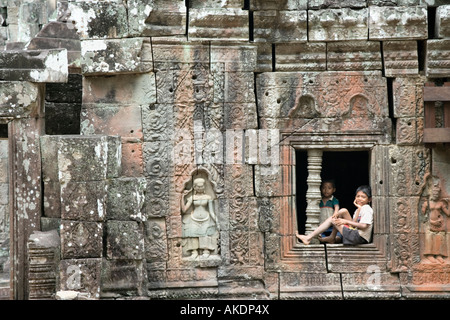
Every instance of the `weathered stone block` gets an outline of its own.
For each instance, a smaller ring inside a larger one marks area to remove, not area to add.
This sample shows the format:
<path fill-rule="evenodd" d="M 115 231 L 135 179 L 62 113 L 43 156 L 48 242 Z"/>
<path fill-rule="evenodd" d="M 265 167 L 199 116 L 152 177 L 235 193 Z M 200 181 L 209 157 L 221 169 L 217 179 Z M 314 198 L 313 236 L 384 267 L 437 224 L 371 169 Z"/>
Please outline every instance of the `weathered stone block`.
<path fill-rule="evenodd" d="M 241 9 L 226 8 L 222 9 L 189 9 L 189 25 L 188 36 L 190 40 L 214 40 L 245 41 L 249 41 L 249 27 L 248 12 Z"/>
<path fill-rule="evenodd" d="M 254 43 L 257 45 L 257 66 L 255 72 L 271 72 L 272 70 L 272 44 L 270 43 L 263 42 Z"/>
<path fill-rule="evenodd" d="M 308 9 L 316 9 L 337 8 L 363 8 L 367 6 L 366 1 L 364 0 L 363 1 L 359 0 L 308 0 Z"/>
<path fill-rule="evenodd" d="M 293 43 L 275 44 L 275 51 L 276 55 L 275 60 L 275 69 L 278 71 L 317 71 L 326 70 L 327 66 L 327 47 L 326 43 L 317 43 L 310 42 L 301 44 Z"/>
<path fill-rule="evenodd" d="M 147 0 L 143 1 L 133 0 L 127 3 L 128 7 L 128 17 L 130 34 L 134 36 L 159 36 L 182 35 L 186 34 L 186 23 L 187 9 L 183 0 L 168 1 L 162 0 Z"/>
<path fill-rule="evenodd" d="M 21 117 L 25 117 L 37 114 L 40 108 L 40 86 L 29 82 L 18 81 L 6 82 L 0 81 L 0 116 L 9 118 Z"/>
<path fill-rule="evenodd" d="M 210 72 L 209 68 L 210 68 L 209 64 L 196 63 L 194 64 L 179 64 L 174 67 L 156 72 L 157 100 L 158 103 L 175 103 L 184 105 L 191 104 L 201 104 L 212 100 L 213 96 L 213 77 Z"/>
<path fill-rule="evenodd" d="M 57 21 L 53 21 L 43 26 L 43 27 L 36 36 L 32 38 L 30 42 L 26 45 L 27 50 L 50 49 L 64 48 L 67 49 L 68 68 L 79 68 L 81 55 L 80 56 L 81 45 L 79 37 L 72 25 Z"/>
<path fill-rule="evenodd" d="M 183 66 L 178 66 L 178 64 L 189 64 L 190 67 L 193 64 L 203 64 L 208 65 L 210 62 L 210 47 L 208 43 L 204 42 L 196 42 L 188 41 L 185 39 L 165 37 L 158 37 L 156 38 L 152 38 L 152 46 L 154 66 L 156 72 L 169 70 L 177 66 L 177 68 L 183 68 Z"/>
<path fill-rule="evenodd" d="M 26 51 L 22 50 L 18 51 L 2 51 L 0 54 L 0 77 L 2 80 L 13 81 L 48 82 L 67 82 L 68 78 L 68 70 L 67 49 L 51 49 L 49 50 L 34 50 Z"/>
<path fill-rule="evenodd" d="M 382 7 L 370 6 L 369 23 L 369 40 L 401 40 L 426 39 L 428 35 L 427 8 L 422 6 L 402 7 Z"/>
<path fill-rule="evenodd" d="M 285 1 L 271 0 L 255 0 L 250 2 L 250 9 L 254 11 L 263 10 L 306 10 L 308 7 L 308 0 L 289 0 Z"/>
<path fill-rule="evenodd" d="M 115 143 L 118 137 L 96 136 L 47 136 L 41 139 L 57 139 L 58 152 L 56 160 L 58 164 L 58 179 L 61 181 L 81 181 L 104 180 L 109 177 L 109 173 L 117 173 L 116 167 L 120 167 L 120 150 Z"/>
<path fill-rule="evenodd" d="M 85 40 L 81 42 L 81 70 L 82 74 L 91 76 L 93 75 L 110 74 L 133 73 L 143 73 L 152 71 L 152 67 L 151 45 L 148 38 L 125 38 L 123 39 L 95 40 Z"/>
<path fill-rule="evenodd" d="M 394 113 L 394 117 L 398 118 L 401 117 L 419 117 L 424 115 L 423 100 L 423 86 L 425 79 L 421 77 L 409 77 L 405 78 L 395 78 L 393 82 L 393 93 Z"/>
<path fill-rule="evenodd" d="M 368 9 L 365 8 L 358 10 L 347 8 L 340 9 L 312 10 L 308 10 L 308 37 L 309 41 L 316 41 L 367 40 L 368 22 Z"/>
<path fill-rule="evenodd" d="M 340 276 L 337 274 L 322 272 L 282 272 L 280 275 L 280 296 L 284 299 L 297 299 L 310 297 L 314 297 L 320 299 L 340 299 L 342 294 L 341 289 L 341 283 Z M 317 290 L 318 287 L 326 288 L 325 291 Z"/>
<path fill-rule="evenodd" d="M 444 6 L 439 6 L 436 11 L 436 15 L 435 34 L 436 34 L 438 38 L 450 38 L 450 5 L 442 5 Z"/>
<path fill-rule="evenodd" d="M 224 103 L 224 125 L 226 129 L 254 129 L 258 128 L 257 119 L 257 115 L 256 104 L 254 103 L 235 104 L 233 103 Z M 220 143 L 220 140 L 215 139 L 216 142 Z M 216 151 L 220 151 L 221 150 L 215 147 Z M 208 133 L 212 136 L 212 131 Z M 207 141 L 207 146 L 211 146 L 210 145 Z M 210 142 L 213 143 L 213 141 Z"/>
<path fill-rule="evenodd" d="M 0 205 L 7 205 L 9 201 L 9 185 L 6 183 L 0 183 Z"/>
<path fill-rule="evenodd" d="M 149 105 L 156 102 L 156 93 L 155 74 L 151 72 L 148 73 L 128 75 L 127 74 L 104 77 L 83 77 L 82 89 L 83 91 L 83 104 L 88 106 L 95 105 L 102 105 L 107 106 L 111 104 L 114 105 Z"/>
<path fill-rule="evenodd" d="M 192 0 L 189 4 L 191 9 L 192 8 L 241 8 L 245 5 L 243 0 L 227 0 L 223 1 L 211 0 Z"/>
<path fill-rule="evenodd" d="M 387 272 L 382 272 L 378 266 L 374 265 L 368 267 L 365 271 L 358 273 L 346 273 L 342 274 L 342 287 L 344 298 L 361 297 L 382 297 L 386 299 L 393 299 L 400 298 L 402 290 L 401 289 L 399 280 L 397 276 Z"/>
<path fill-rule="evenodd" d="M 70 220 L 61 220 L 60 232 L 61 240 L 61 254 L 63 259 L 82 258 L 93 258 L 102 257 L 103 245 L 102 236 L 103 238 L 103 228 L 102 223 Z"/>
<path fill-rule="evenodd" d="M 93 107 L 83 107 L 81 111 L 80 120 L 81 124 L 80 131 L 82 135 L 94 135 L 98 134 L 111 135 L 116 135 L 124 139 L 142 140 L 143 138 L 141 114 L 141 106 L 114 106 L 112 105 L 97 107 L 94 104 Z"/>
<path fill-rule="evenodd" d="M 383 41 L 383 51 L 384 59 L 385 75 L 388 77 L 397 77 L 409 75 L 418 75 L 419 71 L 419 63 L 417 47 L 417 41 Z"/>
<path fill-rule="evenodd" d="M 61 218 L 66 220 L 89 221 L 104 221 L 106 214 L 106 198 L 107 186 L 105 181 L 99 181 L 77 182 L 68 181 L 61 184 Z"/>
<path fill-rule="evenodd" d="M 212 44 L 210 48 L 211 54 L 210 58 L 211 66 L 211 72 L 230 72 L 243 71 L 252 72 L 256 70 L 257 48 L 255 45 L 233 44 Z"/>
<path fill-rule="evenodd" d="M 214 102 L 245 103 L 251 103 L 255 102 L 254 83 L 254 74 L 251 72 L 226 72 L 224 75 L 223 81 L 219 81 L 214 83 Z M 223 91 L 223 101 L 216 101 L 216 90 L 220 90 Z"/>
<path fill-rule="evenodd" d="M 418 196 L 420 192 L 422 181 L 424 181 L 424 174 L 429 171 L 430 161 L 430 155 L 429 150 L 422 148 L 424 147 L 410 146 L 397 146 L 399 147 L 394 147 L 389 150 L 389 160 L 390 158 L 389 166 L 390 178 L 389 182 L 390 186 L 391 194 L 395 196 Z"/>
<path fill-rule="evenodd" d="M 400 118 L 397 120 L 396 135 L 396 139 L 397 145 L 413 145 L 418 144 L 419 138 L 417 118 Z"/>
<path fill-rule="evenodd" d="M 93 258 L 91 259 L 73 259 L 61 260 L 59 265 L 60 275 L 59 273 L 60 281 L 60 289 L 73 291 L 85 294 L 88 299 L 100 299 L 101 282 L 102 262 L 102 258 Z"/>
<path fill-rule="evenodd" d="M 57 156 L 58 148 L 59 137 L 49 136 L 40 136 L 40 141 L 42 165 L 42 176 L 44 181 L 50 181 L 55 182 L 59 181 Z M 52 188 L 51 186 L 48 188 Z"/>
<path fill-rule="evenodd" d="M 48 181 L 44 180 L 44 215 L 47 217 L 61 218 L 61 193 L 60 189 L 61 187 L 59 181 Z"/>
<path fill-rule="evenodd" d="M 70 14 L 68 21 L 72 23 L 81 39 L 119 38 L 128 36 L 128 28 L 127 11 L 124 5 L 118 2 L 109 2 L 75 1 L 77 2 L 68 2 L 68 11 Z"/>
<path fill-rule="evenodd" d="M 79 134 L 80 132 L 80 121 L 79 117 L 81 110 L 81 103 L 58 103 L 46 102 L 45 107 L 45 123 L 46 121 L 45 133 L 51 135 L 55 135 L 62 134 L 60 135 Z"/>
<path fill-rule="evenodd" d="M 102 259 L 101 278 L 101 296 L 105 297 L 136 296 L 140 296 L 144 295 L 143 291 L 146 277 L 146 269 L 142 261 L 112 260 Z"/>
<path fill-rule="evenodd" d="M 131 139 L 123 139 L 124 141 L 122 144 L 122 160 L 121 162 L 122 176 L 127 177 L 138 177 L 144 175 L 144 164 L 142 144 L 140 140 L 134 141 Z"/>
<path fill-rule="evenodd" d="M 144 258 L 144 238 L 142 225 L 134 221 L 120 221 L 110 220 L 106 222 L 107 238 L 107 255 L 108 259 L 118 259 L 139 260 Z"/>
<path fill-rule="evenodd" d="M 450 39 L 444 39 L 440 40 L 426 40 L 426 49 L 425 72 L 426 76 L 431 78 L 448 77 L 450 74 Z"/>
<path fill-rule="evenodd" d="M 306 42 L 308 38 L 307 31 L 307 10 L 289 11 L 279 11 L 271 10 L 269 11 L 256 11 L 253 13 L 254 29 L 253 31 L 254 41 L 259 42 L 268 42 L 272 43 L 289 42 Z"/>
<path fill-rule="evenodd" d="M 382 70 L 382 61 L 380 43 L 373 41 L 346 41 L 344 42 L 331 42 L 327 44 L 327 58 L 326 62 L 327 70 L 339 71 L 350 70 Z"/>
<path fill-rule="evenodd" d="M 130 178 L 125 177 L 121 178 L 113 179 L 108 180 L 108 187 L 106 203 L 107 207 L 106 217 L 110 220 L 128 220 L 145 221 L 147 217 L 143 215 L 142 209 L 145 197 L 144 192 L 146 188 L 147 182 L 145 178 Z"/>

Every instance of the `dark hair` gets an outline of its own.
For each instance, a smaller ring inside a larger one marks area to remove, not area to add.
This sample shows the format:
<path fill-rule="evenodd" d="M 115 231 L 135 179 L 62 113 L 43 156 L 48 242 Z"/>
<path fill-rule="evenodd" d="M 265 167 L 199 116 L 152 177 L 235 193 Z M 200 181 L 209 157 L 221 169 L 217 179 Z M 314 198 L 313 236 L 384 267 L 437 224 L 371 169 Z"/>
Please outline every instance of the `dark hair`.
<path fill-rule="evenodd" d="M 369 198 L 373 197 L 372 196 L 372 194 L 371 187 L 368 185 L 363 185 L 359 187 L 358 187 L 356 191 L 357 194 L 360 191 L 364 192 L 368 197 Z"/>
<path fill-rule="evenodd" d="M 320 186 L 322 187 L 324 183 L 331 183 L 333 188 L 336 188 L 334 179 L 325 179 L 324 181 L 323 179 Z"/>

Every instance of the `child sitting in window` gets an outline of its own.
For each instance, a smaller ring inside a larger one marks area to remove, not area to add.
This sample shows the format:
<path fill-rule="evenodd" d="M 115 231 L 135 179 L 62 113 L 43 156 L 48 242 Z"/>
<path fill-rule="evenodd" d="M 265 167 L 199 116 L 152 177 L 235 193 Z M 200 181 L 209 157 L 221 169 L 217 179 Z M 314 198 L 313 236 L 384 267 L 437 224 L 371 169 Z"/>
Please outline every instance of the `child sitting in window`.
<path fill-rule="evenodd" d="M 307 235 L 300 235 L 296 233 L 297 238 L 306 245 L 310 244 L 311 239 L 317 236 L 332 226 L 342 234 L 342 243 L 348 245 L 353 245 L 369 243 L 371 241 L 371 237 L 373 226 L 373 210 L 369 204 L 372 198 L 370 186 L 361 186 L 356 190 L 356 194 L 354 204 L 357 208 L 352 219 L 347 209 L 340 209 L 337 217 L 330 217 L 311 233 Z"/>
<path fill-rule="evenodd" d="M 337 217 L 339 209 L 339 203 L 338 199 L 334 195 L 336 189 L 335 184 L 333 180 L 323 180 L 320 187 L 322 198 L 319 205 L 320 209 L 320 223 L 322 223 L 327 219 L 332 216 Z M 331 226 L 319 236 L 319 241 L 323 242 L 332 243 L 340 243 L 342 236 L 333 226 Z"/>

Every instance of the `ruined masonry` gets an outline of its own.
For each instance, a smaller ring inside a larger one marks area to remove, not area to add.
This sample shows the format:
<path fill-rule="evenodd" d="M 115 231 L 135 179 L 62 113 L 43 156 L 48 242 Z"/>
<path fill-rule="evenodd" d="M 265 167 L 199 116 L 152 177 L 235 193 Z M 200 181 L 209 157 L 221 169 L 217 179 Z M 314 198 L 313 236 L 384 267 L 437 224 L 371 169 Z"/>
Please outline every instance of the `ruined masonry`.
<path fill-rule="evenodd" d="M 440 0 L 138 0 L 0 0 L 0 298 L 5 299 L 328 299 L 411 299 L 450 298 L 450 1 Z M 373 195 L 374 223 L 371 243 L 354 246 L 314 242 L 307 246 L 297 241 L 296 232 L 309 233 L 320 224 L 320 182 L 333 177 L 339 204 L 353 213 L 354 192 L 360 184 L 370 184 Z"/>

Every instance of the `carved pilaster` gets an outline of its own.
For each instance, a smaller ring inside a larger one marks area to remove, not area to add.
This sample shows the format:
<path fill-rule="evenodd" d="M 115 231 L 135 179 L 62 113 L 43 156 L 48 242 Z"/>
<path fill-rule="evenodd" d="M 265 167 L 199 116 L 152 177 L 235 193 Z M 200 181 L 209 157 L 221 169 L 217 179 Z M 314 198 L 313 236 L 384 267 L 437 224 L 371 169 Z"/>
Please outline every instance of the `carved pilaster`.
<path fill-rule="evenodd" d="M 307 181 L 308 189 L 306 193 L 307 206 L 306 210 L 306 214 L 307 218 L 305 227 L 307 235 L 309 233 L 319 226 L 320 218 L 320 210 L 319 205 L 321 197 L 320 187 L 321 181 L 322 157 L 323 151 L 316 149 L 309 149 L 308 152 L 308 166 L 307 164 L 308 176 Z"/>

